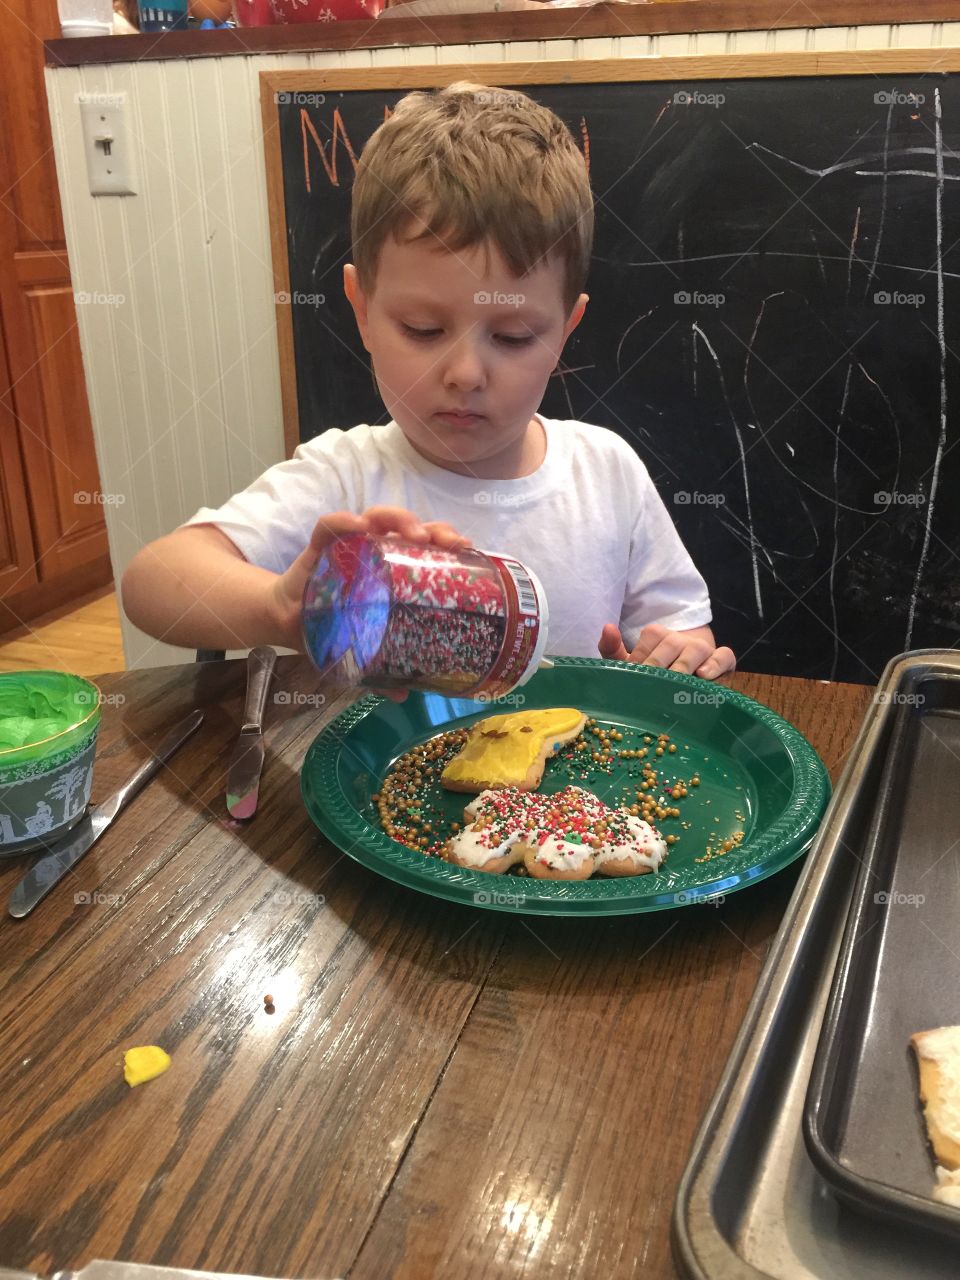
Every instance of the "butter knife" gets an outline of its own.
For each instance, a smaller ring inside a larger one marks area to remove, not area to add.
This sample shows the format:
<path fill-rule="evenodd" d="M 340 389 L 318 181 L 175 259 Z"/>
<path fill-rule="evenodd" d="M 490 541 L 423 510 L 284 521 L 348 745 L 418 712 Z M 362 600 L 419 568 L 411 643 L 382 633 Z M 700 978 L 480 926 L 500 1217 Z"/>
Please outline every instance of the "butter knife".
<path fill-rule="evenodd" d="M 247 662 L 247 685 L 243 726 L 228 767 L 225 805 L 233 818 L 244 819 L 251 817 L 257 807 L 259 784 L 264 758 L 262 724 L 267 697 L 277 658 L 276 650 L 268 646 L 258 646 L 249 652 Z"/>
<path fill-rule="evenodd" d="M 195 731 L 203 721 L 203 712 L 194 710 L 161 740 L 151 757 L 139 766 L 129 779 L 104 802 L 87 810 L 86 814 L 72 830 L 49 846 L 14 889 L 9 902 L 9 913 L 17 919 L 26 916 L 72 868 L 96 842 L 110 823 Z"/>

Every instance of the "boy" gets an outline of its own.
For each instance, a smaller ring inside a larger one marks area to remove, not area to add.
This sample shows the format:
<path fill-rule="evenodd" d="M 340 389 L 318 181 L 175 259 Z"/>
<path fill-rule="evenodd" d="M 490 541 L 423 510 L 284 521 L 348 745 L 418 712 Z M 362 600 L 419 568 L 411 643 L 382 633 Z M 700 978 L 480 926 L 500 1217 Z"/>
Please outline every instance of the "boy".
<path fill-rule="evenodd" d="M 217 509 L 203 508 L 180 528 L 140 550 L 121 581 L 124 609 L 136 626 L 175 645 L 238 649 L 265 643 L 300 649 L 299 612 L 303 587 L 324 548 L 338 535 L 361 530 L 390 532 L 442 546 L 471 545 L 512 555 L 536 571 L 549 599 L 549 653 L 626 659 L 714 678 L 734 667 L 734 654 L 713 641 L 707 588 L 682 544 L 644 465 L 626 442 L 604 427 L 547 419 L 536 410 L 569 335 L 583 317 L 593 232 L 593 200 L 584 161 L 563 121 L 528 97 L 463 81 L 433 93 L 408 93 L 363 148 L 353 189 L 351 227 L 355 263 L 344 266 L 344 284 L 391 423 L 325 431 Z"/>

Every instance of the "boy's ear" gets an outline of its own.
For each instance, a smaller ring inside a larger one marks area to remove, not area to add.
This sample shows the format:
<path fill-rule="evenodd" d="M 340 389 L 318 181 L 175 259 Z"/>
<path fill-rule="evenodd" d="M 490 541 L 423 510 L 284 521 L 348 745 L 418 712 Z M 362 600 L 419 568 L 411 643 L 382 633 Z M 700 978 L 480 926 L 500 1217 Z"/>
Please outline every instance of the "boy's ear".
<path fill-rule="evenodd" d="M 356 269 L 353 264 L 347 263 L 343 269 L 343 275 L 344 291 L 353 309 L 364 347 L 369 351 L 368 332 L 367 305 L 365 296 L 360 288 Z"/>
<path fill-rule="evenodd" d="M 587 302 L 589 301 L 589 294 L 581 293 L 574 306 L 570 316 L 565 325 L 563 335 L 563 341 L 565 342 L 567 338 L 578 325 L 583 316 Z"/>

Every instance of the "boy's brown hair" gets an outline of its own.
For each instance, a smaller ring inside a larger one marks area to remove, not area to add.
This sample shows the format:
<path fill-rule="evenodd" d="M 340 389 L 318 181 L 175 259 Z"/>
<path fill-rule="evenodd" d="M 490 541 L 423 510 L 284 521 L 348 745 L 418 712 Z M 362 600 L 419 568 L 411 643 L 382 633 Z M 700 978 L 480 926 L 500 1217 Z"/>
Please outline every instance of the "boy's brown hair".
<path fill-rule="evenodd" d="M 398 241 L 436 237 L 436 247 L 453 253 L 489 240 L 497 246 L 514 275 L 520 277 L 546 259 L 558 254 L 564 266 L 563 295 L 566 319 L 586 283 L 593 240 L 594 210 L 586 164 L 567 126 L 555 113 L 521 93 L 460 80 L 436 91 L 415 91 L 405 95 L 368 140 L 360 156 L 352 194 L 351 227 L 353 259 L 362 291 L 373 294 L 381 246 L 390 234 Z M 404 236 L 404 227 L 416 216 L 427 226 L 418 236 Z"/>

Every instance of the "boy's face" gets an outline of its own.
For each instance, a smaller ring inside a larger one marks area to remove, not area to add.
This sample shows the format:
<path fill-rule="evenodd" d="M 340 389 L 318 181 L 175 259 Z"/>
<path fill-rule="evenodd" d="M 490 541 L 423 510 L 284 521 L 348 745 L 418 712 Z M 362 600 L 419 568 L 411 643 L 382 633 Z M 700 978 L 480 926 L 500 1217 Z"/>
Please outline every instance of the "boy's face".
<path fill-rule="evenodd" d="M 582 316 L 588 297 L 582 293 L 568 320 L 563 313 L 561 263 L 553 258 L 519 281 L 513 277 L 495 246 L 478 245 L 454 254 L 438 250 L 435 238 L 401 245 L 390 236 L 381 249 L 374 292 L 367 296 L 361 292 L 353 264 L 344 267 L 344 283 L 386 407 L 416 451 L 442 468 L 481 478 L 508 478 L 529 473 L 541 463 L 544 449 L 540 426 L 532 419 L 568 336 Z M 440 415 L 456 409 L 481 416 L 459 422 Z"/>

